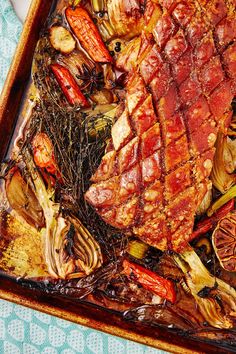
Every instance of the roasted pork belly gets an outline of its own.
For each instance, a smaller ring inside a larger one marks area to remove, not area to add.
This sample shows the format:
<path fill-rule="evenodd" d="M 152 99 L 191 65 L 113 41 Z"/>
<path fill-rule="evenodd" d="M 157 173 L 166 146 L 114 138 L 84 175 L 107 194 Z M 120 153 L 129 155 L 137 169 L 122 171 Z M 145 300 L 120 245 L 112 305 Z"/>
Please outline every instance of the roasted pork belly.
<path fill-rule="evenodd" d="M 137 43 L 139 49 L 135 62 L 129 62 L 129 57 L 118 59 L 117 66 L 121 69 L 129 71 L 123 112 L 117 119 L 112 128 L 111 135 L 112 148 L 105 154 L 98 169 L 91 179 L 93 183 L 86 193 L 85 197 L 107 223 L 117 228 L 131 231 L 145 242 L 162 250 L 173 250 L 179 253 L 191 239 L 196 211 L 211 184 L 209 178 L 213 164 L 214 146 L 218 131 L 224 126 L 224 122 L 231 108 L 231 103 L 236 91 L 236 26 L 235 1 L 216 0 L 210 1 L 185 1 L 163 0 L 160 3 L 161 14 L 151 33 L 145 32 L 145 25 Z"/>

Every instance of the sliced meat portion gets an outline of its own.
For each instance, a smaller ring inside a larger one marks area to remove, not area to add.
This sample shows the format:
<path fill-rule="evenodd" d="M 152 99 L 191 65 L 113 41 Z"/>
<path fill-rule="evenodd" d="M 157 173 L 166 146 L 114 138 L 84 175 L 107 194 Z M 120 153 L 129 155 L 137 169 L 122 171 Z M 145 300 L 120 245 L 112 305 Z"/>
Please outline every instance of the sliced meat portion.
<path fill-rule="evenodd" d="M 118 64 L 129 71 L 123 112 L 118 117 L 112 129 L 112 149 L 104 156 L 98 169 L 91 180 L 95 182 L 86 193 L 85 198 L 97 211 L 106 222 L 118 228 L 131 231 L 147 243 L 163 250 L 169 249 L 180 252 L 192 238 L 192 232 L 196 210 L 210 186 L 209 176 L 211 172 L 215 150 L 214 146 L 218 131 L 229 115 L 232 100 L 236 92 L 236 30 L 235 1 L 229 0 L 192 1 L 160 0 L 162 12 L 150 31 L 142 32 L 140 36 L 134 39 L 126 53 L 118 58 Z M 138 43 L 138 50 L 132 52 L 131 48 Z"/>

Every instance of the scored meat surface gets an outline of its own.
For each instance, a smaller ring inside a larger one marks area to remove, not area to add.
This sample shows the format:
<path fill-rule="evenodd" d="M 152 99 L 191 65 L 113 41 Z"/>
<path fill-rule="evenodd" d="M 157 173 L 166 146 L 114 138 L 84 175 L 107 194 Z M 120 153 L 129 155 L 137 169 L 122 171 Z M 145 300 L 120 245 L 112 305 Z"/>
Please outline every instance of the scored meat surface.
<path fill-rule="evenodd" d="M 214 145 L 218 131 L 230 114 L 232 100 L 236 92 L 236 28 L 235 1 L 216 0 L 210 1 L 184 1 L 162 0 L 160 4 L 160 16 L 150 34 L 144 31 L 140 35 L 132 53 L 118 59 L 117 66 L 129 72 L 123 111 L 119 116 L 112 128 L 111 144 L 91 180 L 94 182 L 86 193 L 85 198 L 106 222 L 120 229 L 129 230 L 148 244 L 163 250 L 171 249 L 180 252 L 191 238 L 196 211 L 211 183 L 209 179 L 215 150 Z"/>

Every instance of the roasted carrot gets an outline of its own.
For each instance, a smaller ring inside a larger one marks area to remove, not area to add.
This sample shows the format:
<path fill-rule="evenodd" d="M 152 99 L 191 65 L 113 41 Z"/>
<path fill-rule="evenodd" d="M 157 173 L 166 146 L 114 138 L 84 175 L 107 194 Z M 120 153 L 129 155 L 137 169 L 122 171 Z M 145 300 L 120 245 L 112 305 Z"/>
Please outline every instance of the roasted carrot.
<path fill-rule="evenodd" d="M 226 215 L 231 211 L 234 210 L 234 198 L 227 203 L 215 212 L 212 216 L 204 218 L 204 219 L 198 222 L 195 229 L 192 234 L 192 239 L 193 239 L 208 232 L 209 231 L 214 228 L 219 220 Z"/>
<path fill-rule="evenodd" d="M 81 91 L 75 80 L 69 70 L 63 66 L 58 64 L 53 64 L 52 63 L 51 68 L 55 76 L 57 81 L 61 88 L 68 102 L 72 105 L 80 105 L 83 107 L 88 107 L 89 105 L 88 101 L 87 100 Z"/>
<path fill-rule="evenodd" d="M 131 262 L 125 259 L 123 262 L 123 273 L 129 278 L 136 281 L 140 284 L 146 289 L 171 302 L 174 303 L 176 299 L 176 294 L 174 284 L 170 280 L 166 279 L 147 269 L 141 266 Z"/>
<path fill-rule="evenodd" d="M 42 133 L 37 133 L 33 139 L 32 142 L 34 161 L 37 167 L 44 168 L 49 168 L 51 173 L 55 172 L 56 170 L 55 166 L 56 166 L 54 155 L 54 151 L 52 143 L 46 133 L 40 132 Z"/>
<path fill-rule="evenodd" d="M 37 167 L 41 169 L 42 176 L 43 176 L 45 180 L 53 186 L 55 185 L 56 180 L 60 182 L 61 183 L 63 183 L 62 177 L 60 172 L 57 166 L 54 155 L 54 149 L 51 141 L 47 135 L 47 134 L 42 132 L 36 134 L 32 141 L 33 155 L 34 161 Z"/>
<path fill-rule="evenodd" d="M 71 6 L 66 9 L 66 17 L 69 24 L 74 33 L 79 40 L 82 46 L 87 52 L 95 62 L 106 63 L 113 61 L 112 57 L 109 52 L 104 43 L 98 30 L 87 11 L 81 7 L 72 8 Z"/>

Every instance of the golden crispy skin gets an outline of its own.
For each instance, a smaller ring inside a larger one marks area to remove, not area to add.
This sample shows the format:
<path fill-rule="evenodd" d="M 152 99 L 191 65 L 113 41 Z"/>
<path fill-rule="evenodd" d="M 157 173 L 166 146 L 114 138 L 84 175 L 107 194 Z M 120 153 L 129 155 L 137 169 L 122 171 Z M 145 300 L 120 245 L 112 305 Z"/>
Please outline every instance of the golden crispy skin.
<path fill-rule="evenodd" d="M 125 108 L 112 127 L 112 149 L 104 156 L 98 169 L 92 178 L 93 182 L 85 197 L 107 223 L 124 230 L 129 229 L 136 235 L 151 245 L 163 250 L 170 249 L 180 252 L 191 238 L 195 213 L 207 190 L 211 185 L 209 180 L 214 154 L 214 145 L 218 131 L 230 111 L 231 102 L 236 92 L 236 26 L 235 1 L 216 0 L 208 1 L 184 1 L 164 0 L 159 3 L 160 15 L 152 28 L 147 31 L 144 24 L 142 34 L 134 39 L 134 49 L 127 51 L 128 55 L 119 58 L 116 65 L 122 69 L 129 71 L 129 79 L 126 86 Z"/>

